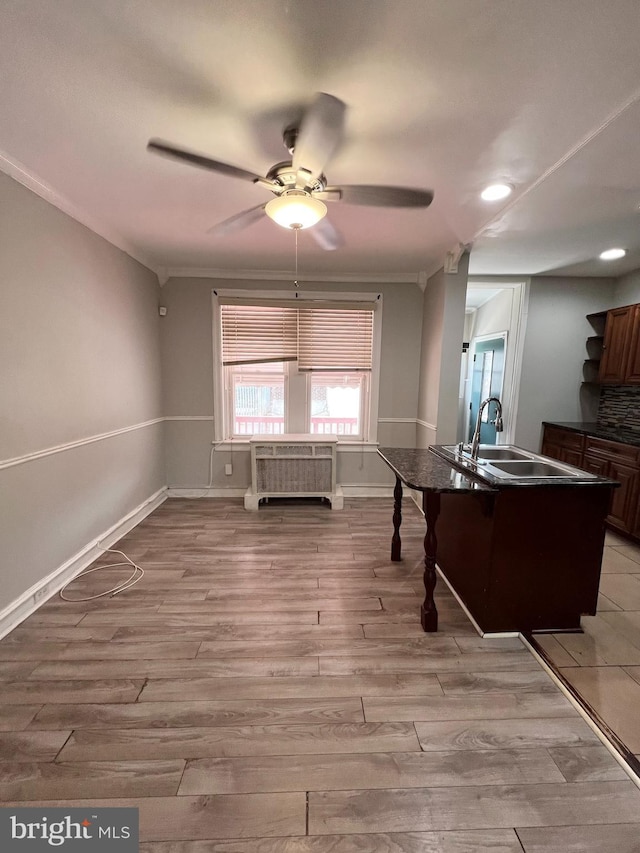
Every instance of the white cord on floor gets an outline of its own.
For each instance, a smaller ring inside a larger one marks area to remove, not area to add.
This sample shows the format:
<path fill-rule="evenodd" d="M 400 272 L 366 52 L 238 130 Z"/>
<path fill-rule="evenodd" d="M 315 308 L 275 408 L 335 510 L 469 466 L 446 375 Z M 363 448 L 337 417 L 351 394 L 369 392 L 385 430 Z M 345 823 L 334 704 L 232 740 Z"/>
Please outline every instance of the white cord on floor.
<path fill-rule="evenodd" d="M 213 457 L 214 453 L 219 446 L 226 442 L 222 440 L 212 444 L 210 453 L 209 466 L 209 481 L 207 487 L 201 487 L 199 486 L 194 488 L 203 488 L 204 490 L 202 493 L 191 497 L 196 498 L 206 497 L 212 487 L 213 479 Z"/>
<path fill-rule="evenodd" d="M 116 549 L 100 549 L 104 553 L 113 553 L 122 555 L 127 562 L 121 562 L 97 566 L 88 569 L 82 572 L 60 590 L 59 594 L 62 599 L 69 602 L 78 602 L 89 601 L 108 596 L 112 597 L 130 588 L 140 581 L 144 575 L 144 571 L 140 566 L 135 563 L 123 552 Z M 68 598 L 63 594 L 68 587 L 76 580 L 96 571 L 109 568 L 114 568 L 127 565 L 133 566 L 134 570 L 128 579 L 118 584 L 114 587 L 101 593 L 87 597 L 73 598 Z"/>

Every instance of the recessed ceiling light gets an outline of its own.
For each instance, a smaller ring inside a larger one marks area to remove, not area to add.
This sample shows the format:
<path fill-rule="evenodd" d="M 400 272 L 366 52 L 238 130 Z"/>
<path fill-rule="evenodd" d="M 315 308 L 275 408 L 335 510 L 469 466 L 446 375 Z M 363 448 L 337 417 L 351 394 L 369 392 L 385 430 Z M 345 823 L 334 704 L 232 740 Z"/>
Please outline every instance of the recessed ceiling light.
<path fill-rule="evenodd" d="M 481 192 L 481 198 L 486 201 L 494 201 L 501 200 L 507 197 L 511 194 L 513 187 L 507 184 L 501 183 L 490 185 Z"/>
<path fill-rule="evenodd" d="M 611 248 L 611 249 L 604 251 L 600 253 L 599 258 L 603 260 L 613 260 L 618 259 L 624 257 L 627 253 L 625 249 L 619 248 Z"/>

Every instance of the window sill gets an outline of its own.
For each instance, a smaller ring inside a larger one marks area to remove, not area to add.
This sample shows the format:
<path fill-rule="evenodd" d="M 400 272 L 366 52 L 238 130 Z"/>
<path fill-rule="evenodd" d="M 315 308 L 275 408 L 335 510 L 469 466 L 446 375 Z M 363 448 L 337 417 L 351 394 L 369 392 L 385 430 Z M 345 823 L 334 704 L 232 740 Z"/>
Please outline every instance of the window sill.
<path fill-rule="evenodd" d="M 343 441 L 339 440 L 337 446 L 338 452 L 359 452 L 363 451 L 368 452 L 375 452 L 379 446 L 379 442 L 375 441 L 359 441 L 355 440 Z M 251 436 L 239 438 L 220 440 L 212 443 L 217 449 L 224 449 L 228 450 L 240 446 L 249 449 Z M 317 439 L 321 440 L 322 436 L 319 434 Z"/>

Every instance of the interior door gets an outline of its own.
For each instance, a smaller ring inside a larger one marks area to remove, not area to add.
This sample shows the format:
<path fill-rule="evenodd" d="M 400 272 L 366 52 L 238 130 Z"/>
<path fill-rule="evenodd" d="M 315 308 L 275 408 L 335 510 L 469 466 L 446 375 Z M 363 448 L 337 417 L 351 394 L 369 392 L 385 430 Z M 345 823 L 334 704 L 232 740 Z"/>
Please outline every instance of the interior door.
<path fill-rule="evenodd" d="M 469 426 L 468 441 L 472 438 L 475 428 L 477 416 L 481 401 L 491 396 L 501 399 L 504 371 L 505 337 L 501 336 L 493 338 L 474 342 L 472 361 L 471 384 L 471 392 L 469 408 Z M 481 423 L 480 440 L 482 444 L 496 444 L 496 432 L 495 428 L 496 408 L 495 404 L 491 403 L 484 409 Z"/>

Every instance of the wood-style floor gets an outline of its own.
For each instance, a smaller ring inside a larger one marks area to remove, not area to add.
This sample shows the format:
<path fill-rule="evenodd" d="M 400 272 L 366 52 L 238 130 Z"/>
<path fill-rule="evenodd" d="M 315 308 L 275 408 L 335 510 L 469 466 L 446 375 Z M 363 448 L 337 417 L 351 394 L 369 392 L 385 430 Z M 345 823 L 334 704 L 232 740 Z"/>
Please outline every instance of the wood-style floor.
<path fill-rule="evenodd" d="M 638 853 L 640 834 L 640 792 L 518 639 L 481 640 L 441 581 L 436 589 L 441 631 L 425 636 L 419 624 L 423 519 L 409 500 L 405 500 L 402 564 L 389 562 L 392 500 L 351 500 L 340 513 L 319 505 L 269 504 L 256 513 L 245 513 L 240 500 L 168 500 L 119 544 L 147 573 L 137 586 L 116 598 L 69 604 L 55 597 L 0 643 L 0 794 L 5 804 L 138 806 L 143 853 L 520 853 Z M 109 570 L 75 582 L 67 594 L 87 595 L 110 586 L 115 573 Z"/>

